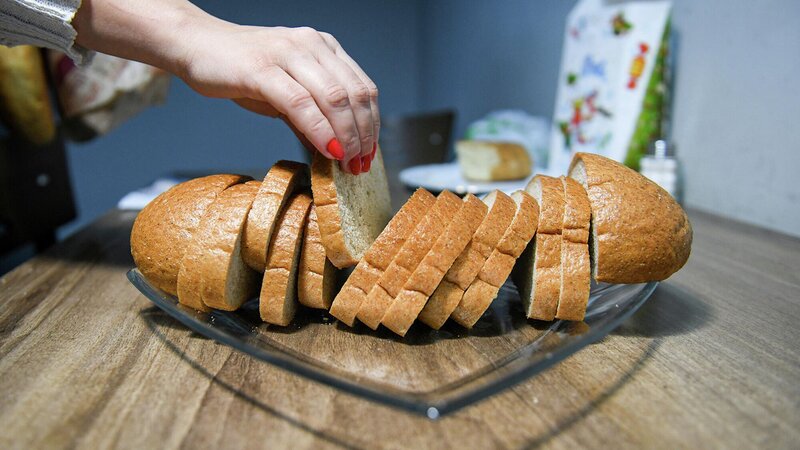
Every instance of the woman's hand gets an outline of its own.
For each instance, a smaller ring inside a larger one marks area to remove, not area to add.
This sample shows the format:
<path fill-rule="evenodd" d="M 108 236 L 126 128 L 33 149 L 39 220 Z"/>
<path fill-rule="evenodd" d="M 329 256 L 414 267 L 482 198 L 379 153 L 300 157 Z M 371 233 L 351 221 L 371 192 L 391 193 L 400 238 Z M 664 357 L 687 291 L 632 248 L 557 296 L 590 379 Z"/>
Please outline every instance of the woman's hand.
<path fill-rule="evenodd" d="M 176 74 L 196 91 L 207 96 L 231 99 L 244 108 L 265 115 L 283 119 L 306 145 L 314 147 L 329 158 L 339 160 L 343 170 L 356 174 L 369 170 L 376 147 L 380 124 L 377 87 L 331 35 L 308 28 L 258 27 L 237 25 L 214 18 L 185 0 L 84 0 L 73 22 L 78 32 L 78 43 L 89 48 L 154 65 Z"/>

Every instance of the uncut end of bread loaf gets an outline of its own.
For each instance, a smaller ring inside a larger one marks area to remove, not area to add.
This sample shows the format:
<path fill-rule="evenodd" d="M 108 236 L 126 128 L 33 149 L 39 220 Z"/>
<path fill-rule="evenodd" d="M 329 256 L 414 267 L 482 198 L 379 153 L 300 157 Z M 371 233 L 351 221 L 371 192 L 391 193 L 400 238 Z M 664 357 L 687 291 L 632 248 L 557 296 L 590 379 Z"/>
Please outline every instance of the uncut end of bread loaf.
<path fill-rule="evenodd" d="M 241 255 L 241 234 L 248 211 L 259 189 L 261 182 L 251 181 L 244 184 L 235 185 L 223 191 L 209 208 L 200 227 L 207 227 L 199 236 L 203 236 L 202 252 L 199 256 L 200 265 L 196 272 L 202 286 L 202 302 L 210 308 L 229 311 L 237 310 L 244 302 L 254 296 L 258 287 L 258 273 L 246 265 Z M 181 279 L 179 274 L 179 287 Z"/>
<path fill-rule="evenodd" d="M 131 251 L 135 264 L 146 279 L 155 287 L 173 296 L 178 295 L 177 282 L 181 264 L 185 251 L 192 241 L 192 237 L 208 207 L 222 191 L 231 186 L 249 180 L 246 176 L 225 174 L 198 178 L 178 184 L 154 199 L 138 214 L 131 232 Z"/>
<path fill-rule="evenodd" d="M 298 303 L 311 308 L 328 310 L 332 303 L 336 282 L 337 270 L 327 258 L 321 240 L 315 207 L 312 203 L 304 235 L 298 270 L 297 289 Z"/>
<path fill-rule="evenodd" d="M 468 194 L 463 200 L 459 211 L 446 226 L 432 247 L 414 271 L 382 318 L 381 323 L 400 336 L 404 336 L 416 319 L 432 294 L 456 259 L 462 252 L 469 242 L 486 215 L 487 205 L 473 195 Z"/>
<path fill-rule="evenodd" d="M 329 312 L 340 321 L 352 327 L 359 309 L 361 305 L 374 285 L 399 251 L 414 228 L 425 216 L 428 210 L 435 203 L 435 196 L 423 189 L 418 189 L 391 220 L 367 251 L 364 256 L 350 275 L 334 299 Z"/>
<path fill-rule="evenodd" d="M 561 278 L 559 300 L 555 318 L 564 320 L 583 321 L 590 293 L 591 277 L 591 269 L 588 244 L 591 215 L 591 209 L 587 194 L 581 185 L 572 178 L 560 177 L 564 191 L 565 207 L 562 234 L 561 259 Z"/>
<path fill-rule="evenodd" d="M 356 317 L 370 328 L 377 329 L 386 311 L 418 265 L 433 246 L 442 231 L 461 207 L 462 201 L 459 197 L 448 191 L 444 191 L 437 196 L 433 205 L 407 238 L 402 247 L 392 260 L 368 294 L 360 306 Z"/>
<path fill-rule="evenodd" d="M 526 148 L 514 143 L 467 140 L 457 141 L 455 148 L 458 161 L 465 179 L 479 181 L 497 181 L 521 179 L 531 175 L 532 162 Z"/>
<path fill-rule="evenodd" d="M 540 204 L 540 214 L 536 235 L 518 262 L 513 277 L 526 310 L 527 317 L 542 320 L 553 320 L 557 311 L 561 284 L 561 247 L 564 212 L 564 198 L 563 185 L 560 179 L 537 174 L 526 189 Z"/>
<path fill-rule="evenodd" d="M 288 200 L 298 188 L 306 188 L 309 183 L 309 175 L 308 166 L 302 163 L 282 160 L 273 165 L 264 178 L 250 210 L 244 227 L 242 252 L 245 262 L 255 270 L 261 272 L 265 270 L 269 242 L 273 234 L 278 215 Z"/>
<path fill-rule="evenodd" d="M 298 302 L 296 293 L 297 279 L 297 272 L 301 251 L 303 236 L 311 203 L 311 197 L 305 193 L 299 193 L 291 198 L 279 217 L 274 234 L 270 241 L 267 263 L 263 278 L 259 301 L 260 316 L 263 321 L 274 325 L 285 326 L 289 325 L 295 314 Z"/>
<path fill-rule="evenodd" d="M 692 229 L 686 213 L 668 192 L 637 172 L 617 162 L 599 155 L 577 152 L 570 165 L 569 176 L 577 181 L 585 188 L 591 205 L 592 217 L 590 244 L 592 274 L 597 281 L 611 283 L 637 283 L 664 280 L 681 268 L 689 258 L 692 240 Z"/>
<path fill-rule="evenodd" d="M 498 294 L 500 288 L 512 272 L 516 261 L 522 253 L 533 236 L 537 228 L 540 213 L 538 204 L 532 196 L 522 191 L 516 191 L 511 195 L 517 206 L 517 211 L 514 218 L 498 244 L 484 264 L 477 276 L 465 292 L 459 304 L 451 316 L 455 321 L 465 327 L 470 328 L 476 323 L 489 307 Z"/>
<path fill-rule="evenodd" d="M 368 173 L 357 175 L 348 174 L 339 169 L 338 161 L 329 160 L 318 152 L 314 153 L 311 171 L 312 190 L 319 220 L 322 239 L 328 257 L 334 265 L 340 268 L 355 266 L 379 235 L 391 217 L 391 203 L 388 184 L 382 158 L 382 153 L 379 149 Z"/>
<path fill-rule="evenodd" d="M 463 294 L 475 278 L 511 223 L 517 211 L 517 205 L 511 197 L 499 191 L 495 190 L 487 195 L 482 201 L 487 205 L 488 212 L 465 249 L 458 257 L 448 271 L 443 280 L 428 300 L 419 317 L 422 322 L 435 329 L 439 329 L 450 316 L 461 300 Z"/>

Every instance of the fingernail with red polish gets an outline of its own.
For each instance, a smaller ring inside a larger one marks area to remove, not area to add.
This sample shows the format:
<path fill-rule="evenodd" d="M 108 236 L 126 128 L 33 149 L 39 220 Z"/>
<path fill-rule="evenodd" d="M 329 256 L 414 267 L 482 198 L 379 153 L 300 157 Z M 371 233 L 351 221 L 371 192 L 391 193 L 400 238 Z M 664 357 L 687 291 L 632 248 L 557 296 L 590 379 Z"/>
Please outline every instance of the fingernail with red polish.
<path fill-rule="evenodd" d="M 361 159 L 362 171 L 366 173 L 367 171 L 368 173 L 371 167 L 371 159 L 370 155 L 365 155 L 367 156 L 362 156 Z"/>
<path fill-rule="evenodd" d="M 338 160 L 342 160 L 344 156 L 344 152 L 342 147 L 338 139 L 334 138 L 329 141 L 326 148 L 329 154 Z"/>
<path fill-rule="evenodd" d="M 361 174 L 361 159 L 358 157 L 353 157 L 348 164 L 348 165 L 352 174 L 357 175 Z"/>

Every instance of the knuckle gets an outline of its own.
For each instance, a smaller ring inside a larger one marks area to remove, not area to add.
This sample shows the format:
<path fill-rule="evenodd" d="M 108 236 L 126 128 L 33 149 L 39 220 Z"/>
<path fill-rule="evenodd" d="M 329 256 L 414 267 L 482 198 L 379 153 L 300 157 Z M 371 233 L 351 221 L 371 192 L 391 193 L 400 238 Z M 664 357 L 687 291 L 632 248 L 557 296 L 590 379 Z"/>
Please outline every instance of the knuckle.
<path fill-rule="evenodd" d="M 358 83 L 353 87 L 352 96 L 354 103 L 361 104 L 368 104 L 371 99 L 371 95 L 370 90 L 366 85 L 362 83 Z"/>
<path fill-rule="evenodd" d="M 331 106 L 335 108 L 344 108 L 349 106 L 349 96 L 347 90 L 342 86 L 338 84 L 334 84 L 327 87 L 324 91 L 324 97 L 326 102 Z"/>
<path fill-rule="evenodd" d="M 371 100 L 375 100 L 378 98 L 379 94 L 379 90 L 377 86 L 373 83 L 370 83 L 368 86 L 369 96 Z"/>
<path fill-rule="evenodd" d="M 302 90 L 298 90 L 288 94 L 287 102 L 288 108 L 295 110 L 301 110 L 307 108 L 313 104 L 313 99 L 311 95 L 306 91 Z"/>
<path fill-rule="evenodd" d="M 310 118 L 308 130 L 310 133 L 315 134 L 325 131 L 328 127 L 328 122 L 326 118 L 321 115 L 317 114 L 313 116 L 315 117 Z"/>
<path fill-rule="evenodd" d="M 319 38 L 319 33 L 314 29 L 310 27 L 305 26 L 303 27 L 296 28 L 296 32 L 298 37 L 304 40 L 311 40 Z"/>

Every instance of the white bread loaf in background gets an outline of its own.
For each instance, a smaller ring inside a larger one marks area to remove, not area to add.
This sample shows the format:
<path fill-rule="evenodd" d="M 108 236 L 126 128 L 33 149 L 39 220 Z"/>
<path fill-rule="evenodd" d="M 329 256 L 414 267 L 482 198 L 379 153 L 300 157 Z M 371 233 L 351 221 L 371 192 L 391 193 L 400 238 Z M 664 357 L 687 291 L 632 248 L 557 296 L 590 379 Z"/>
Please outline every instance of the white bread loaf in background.
<path fill-rule="evenodd" d="M 525 148 L 515 143 L 467 140 L 462 140 L 457 142 L 455 146 L 457 158 L 464 177 L 473 181 L 497 181 L 521 179 L 528 177 L 531 173 L 533 163 Z"/>

